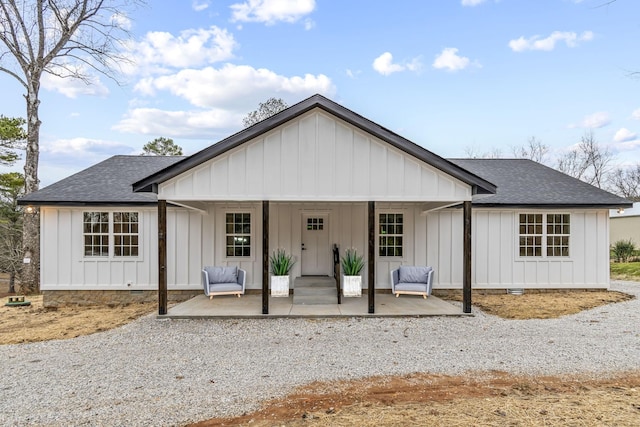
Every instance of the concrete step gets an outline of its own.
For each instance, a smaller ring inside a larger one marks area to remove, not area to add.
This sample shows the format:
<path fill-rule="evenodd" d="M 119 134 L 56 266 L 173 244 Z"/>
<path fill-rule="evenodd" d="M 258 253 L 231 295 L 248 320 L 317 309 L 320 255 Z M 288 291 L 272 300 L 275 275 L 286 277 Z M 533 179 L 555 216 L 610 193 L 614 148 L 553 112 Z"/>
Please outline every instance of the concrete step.
<path fill-rule="evenodd" d="M 304 277 L 299 277 L 294 280 L 293 295 L 293 304 L 310 305 L 337 304 L 337 294 L 335 281 L 332 277 L 322 276 L 306 276 Z"/>
<path fill-rule="evenodd" d="M 333 304 L 337 304 L 337 296 L 334 290 L 333 296 L 325 295 L 299 295 L 294 292 L 293 301 L 293 305 L 318 305 Z"/>
<path fill-rule="evenodd" d="M 332 288 L 328 287 L 304 287 L 302 288 L 294 288 L 294 295 L 305 296 L 335 296 L 337 291 L 335 287 Z"/>

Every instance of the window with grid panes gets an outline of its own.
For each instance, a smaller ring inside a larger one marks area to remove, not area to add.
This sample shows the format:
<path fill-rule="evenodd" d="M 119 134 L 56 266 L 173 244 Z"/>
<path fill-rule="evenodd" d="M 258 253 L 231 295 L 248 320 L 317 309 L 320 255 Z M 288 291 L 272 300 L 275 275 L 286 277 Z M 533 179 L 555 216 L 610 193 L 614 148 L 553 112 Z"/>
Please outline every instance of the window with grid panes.
<path fill-rule="evenodd" d="M 519 250 L 520 256 L 527 257 L 538 257 L 542 256 L 543 214 L 520 214 L 519 229 Z"/>
<path fill-rule="evenodd" d="M 226 213 L 226 253 L 227 257 L 251 257 L 251 217 L 250 213 Z"/>
<path fill-rule="evenodd" d="M 403 214 L 393 213 L 383 213 L 379 215 L 379 256 L 384 257 L 399 257 L 403 256 Z"/>
<path fill-rule="evenodd" d="M 139 249 L 138 244 L 138 212 L 113 212 L 113 219 L 114 252 L 114 256 L 119 257 L 138 256 Z"/>
<path fill-rule="evenodd" d="M 519 215 L 519 255 L 522 257 L 569 257 L 570 228 L 570 214 L 554 214 L 528 213 Z"/>
<path fill-rule="evenodd" d="M 570 218 L 570 214 L 546 214 L 547 222 L 546 226 L 547 232 L 547 257 L 569 257 Z"/>
<path fill-rule="evenodd" d="M 84 256 L 90 257 L 99 256 L 109 256 L 109 212 L 83 212 L 83 218 L 84 253 Z"/>

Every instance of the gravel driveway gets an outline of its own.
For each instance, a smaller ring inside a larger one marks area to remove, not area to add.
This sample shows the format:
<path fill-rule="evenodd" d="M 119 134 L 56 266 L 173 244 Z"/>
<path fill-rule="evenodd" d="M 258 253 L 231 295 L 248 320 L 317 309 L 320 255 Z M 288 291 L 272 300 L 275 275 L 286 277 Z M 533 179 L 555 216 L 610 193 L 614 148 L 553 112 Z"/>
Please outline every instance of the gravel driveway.
<path fill-rule="evenodd" d="M 591 373 L 598 375 L 640 368 L 640 285 L 632 282 L 613 282 L 611 288 L 636 295 L 637 299 L 551 320 L 504 320 L 475 311 L 476 316 L 455 318 L 355 319 L 160 320 L 147 316 L 118 329 L 70 340 L 0 346 L 0 425 L 82 425 L 155 426 L 178 425 L 218 416 L 237 415 L 257 408 L 261 401 L 286 394 L 296 386 L 313 381 L 420 372 L 458 374 L 470 370 L 499 370 L 519 374 Z"/>

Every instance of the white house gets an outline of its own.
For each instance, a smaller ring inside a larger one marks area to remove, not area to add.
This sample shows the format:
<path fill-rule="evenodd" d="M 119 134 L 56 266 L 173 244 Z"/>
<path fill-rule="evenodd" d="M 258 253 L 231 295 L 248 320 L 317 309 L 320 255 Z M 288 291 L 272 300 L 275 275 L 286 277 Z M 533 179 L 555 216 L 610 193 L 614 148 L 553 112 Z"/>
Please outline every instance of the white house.
<path fill-rule="evenodd" d="M 160 313 L 166 312 L 167 289 L 171 295 L 201 293 L 200 272 L 204 265 L 237 265 L 247 271 L 247 290 L 263 293 L 263 312 L 268 312 L 268 255 L 277 248 L 284 248 L 298 259 L 291 276 L 333 274 L 332 247 L 353 248 L 365 256 L 364 287 L 382 292 L 390 287 L 389 271 L 400 265 L 429 265 L 435 269 L 434 289 L 463 289 L 465 312 L 470 310 L 471 288 L 609 288 L 609 209 L 632 206 L 628 201 L 526 159 L 459 159 L 447 160 L 317 94 L 265 120 L 188 157 L 116 156 L 21 199 L 21 204 L 38 207 L 41 217 L 41 288 L 47 301 L 101 300 L 160 294 Z M 368 292 L 369 312 L 375 311 L 375 292 Z"/>

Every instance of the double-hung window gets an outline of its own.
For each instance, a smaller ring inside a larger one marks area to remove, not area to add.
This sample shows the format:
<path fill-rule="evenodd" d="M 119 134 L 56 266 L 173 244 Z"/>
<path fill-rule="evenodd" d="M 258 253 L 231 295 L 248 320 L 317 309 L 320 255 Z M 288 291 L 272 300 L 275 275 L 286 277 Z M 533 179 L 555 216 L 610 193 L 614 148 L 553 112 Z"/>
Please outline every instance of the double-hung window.
<path fill-rule="evenodd" d="M 226 257 L 251 257 L 251 213 L 234 213 L 226 213 Z"/>
<path fill-rule="evenodd" d="M 114 258 L 125 257 L 139 257 L 139 212 L 95 212 L 83 212 L 84 257 L 106 257 L 113 256 Z"/>
<path fill-rule="evenodd" d="M 379 256 L 384 257 L 403 257 L 403 243 L 404 231 L 403 214 L 399 213 L 381 213 L 379 216 Z"/>
<path fill-rule="evenodd" d="M 569 257 L 570 228 L 570 214 L 523 213 L 519 215 L 519 256 L 524 257 Z"/>

